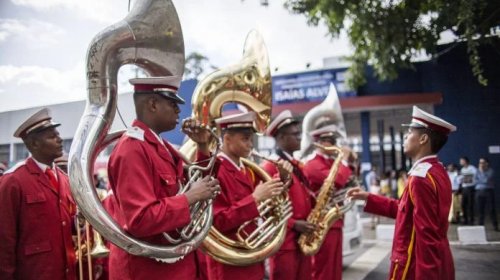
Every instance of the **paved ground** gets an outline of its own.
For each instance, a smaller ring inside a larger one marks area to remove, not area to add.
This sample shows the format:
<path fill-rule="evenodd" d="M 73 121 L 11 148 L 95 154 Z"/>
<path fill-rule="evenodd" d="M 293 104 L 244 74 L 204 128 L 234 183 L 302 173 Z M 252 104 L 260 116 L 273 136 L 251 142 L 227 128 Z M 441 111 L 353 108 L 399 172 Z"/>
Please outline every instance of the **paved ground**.
<path fill-rule="evenodd" d="M 500 267 L 497 262 L 500 258 L 500 244 L 488 245 L 452 245 L 452 252 L 454 256 L 456 279 L 473 279 L 475 280 L 498 279 L 500 274 Z M 344 271 L 345 276 L 343 280 L 351 279 L 380 280 L 388 278 L 389 262 L 389 249 L 387 255 L 380 261 L 376 267 L 371 270 L 368 274 L 357 274 L 362 276 L 361 278 L 357 277 L 349 268 Z M 378 244 L 371 248 L 381 245 Z M 390 245 L 388 247 L 390 250 Z"/>
<path fill-rule="evenodd" d="M 458 225 L 451 224 L 449 229 L 448 236 L 450 241 L 455 264 L 456 275 L 456 279 L 500 279 L 500 232 L 496 232 L 489 224 L 485 225 L 487 240 L 490 244 L 480 245 L 463 245 L 458 242 L 457 229 Z M 388 279 L 390 248 L 391 250 L 391 242 L 381 241 L 376 240 L 375 232 L 370 221 L 370 216 L 363 214 L 363 242 L 359 251 L 349 259 L 343 272 L 343 280 L 357 280 L 361 279 L 370 280 Z M 380 224 L 391 224 L 394 220 L 381 218 Z"/>

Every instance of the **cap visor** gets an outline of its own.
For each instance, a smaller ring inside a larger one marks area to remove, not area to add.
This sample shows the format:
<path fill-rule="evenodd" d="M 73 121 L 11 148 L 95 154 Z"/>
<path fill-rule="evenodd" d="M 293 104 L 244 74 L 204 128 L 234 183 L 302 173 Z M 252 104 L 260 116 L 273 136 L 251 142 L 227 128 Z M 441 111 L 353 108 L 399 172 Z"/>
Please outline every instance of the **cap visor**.
<path fill-rule="evenodd" d="M 38 128 L 34 130 L 29 132 L 29 134 L 40 132 L 48 129 L 57 127 L 61 125 L 60 123 L 51 123 L 51 124 L 41 127 Z"/>
<path fill-rule="evenodd" d="M 174 101 L 179 104 L 185 104 L 185 100 L 180 97 L 176 94 L 171 92 L 161 92 L 160 94 L 165 97 Z"/>

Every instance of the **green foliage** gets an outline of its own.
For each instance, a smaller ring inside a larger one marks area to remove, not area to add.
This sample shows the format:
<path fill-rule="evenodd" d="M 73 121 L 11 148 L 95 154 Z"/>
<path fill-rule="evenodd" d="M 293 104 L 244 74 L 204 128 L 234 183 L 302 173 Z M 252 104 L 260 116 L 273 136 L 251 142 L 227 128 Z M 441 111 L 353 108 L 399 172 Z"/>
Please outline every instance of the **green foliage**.
<path fill-rule="evenodd" d="M 318 0 L 287 0 L 284 7 L 295 13 L 306 15 L 309 24 L 317 25 L 324 22 L 327 26 L 331 36 L 337 37 L 342 29 L 346 30 L 351 43 L 355 50 L 353 55 L 349 58 L 352 63 L 348 82 L 351 87 L 355 88 L 365 83 L 364 74 L 364 66 L 368 63 L 373 66 L 376 76 L 381 80 L 391 80 L 397 77 L 399 68 L 412 68 L 411 59 L 423 53 L 435 58 L 441 54 L 437 52 L 437 45 L 441 32 L 449 30 L 457 37 L 457 42 L 467 41 L 467 49 L 472 72 L 480 84 L 487 85 L 487 80 L 483 75 L 483 70 L 478 49 L 479 45 L 488 43 L 491 37 L 498 37 L 498 33 L 492 32 L 492 28 L 500 26 L 500 0 L 494 0 Z"/>
<path fill-rule="evenodd" d="M 199 76 L 204 73 L 205 70 L 209 63 L 209 61 L 207 57 L 197 52 L 192 52 L 186 57 L 184 78 L 187 79 L 198 79 Z"/>

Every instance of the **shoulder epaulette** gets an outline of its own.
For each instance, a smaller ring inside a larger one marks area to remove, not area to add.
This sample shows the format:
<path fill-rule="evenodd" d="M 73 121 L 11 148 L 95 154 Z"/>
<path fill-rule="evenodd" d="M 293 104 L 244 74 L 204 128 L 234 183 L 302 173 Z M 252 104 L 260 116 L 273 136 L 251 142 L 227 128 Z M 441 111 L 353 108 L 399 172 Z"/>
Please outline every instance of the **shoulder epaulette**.
<path fill-rule="evenodd" d="M 19 162 L 12 167 L 7 170 L 3 173 L 4 175 L 7 174 L 15 172 L 16 170 L 22 166 L 24 166 L 26 164 L 26 160 L 22 160 L 24 161 Z"/>
<path fill-rule="evenodd" d="M 138 127 L 128 127 L 125 133 L 128 137 L 142 141 L 144 141 L 144 130 Z"/>
<path fill-rule="evenodd" d="M 432 166 L 432 164 L 427 162 L 424 162 L 420 163 L 413 168 L 412 169 L 409 174 L 411 176 L 415 176 L 425 178 L 429 170 Z"/>

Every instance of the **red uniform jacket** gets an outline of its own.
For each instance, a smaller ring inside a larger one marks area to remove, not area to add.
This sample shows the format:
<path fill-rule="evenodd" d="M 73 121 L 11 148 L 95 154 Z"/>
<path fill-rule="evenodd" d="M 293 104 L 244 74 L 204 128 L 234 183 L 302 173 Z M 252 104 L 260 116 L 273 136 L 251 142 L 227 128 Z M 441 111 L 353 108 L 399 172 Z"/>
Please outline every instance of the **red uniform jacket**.
<path fill-rule="evenodd" d="M 391 279 L 454 279 L 454 266 L 447 236 L 449 211 L 451 204 L 451 184 L 445 169 L 435 156 L 430 156 L 417 161 L 409 173 L 408 182 L 400 201 L 370 194 L 365 207 L 365 211 L 389 217 L 396 219 L 391 261 L 391 268 L 390 275 Z"/>
<path fill-rule="evenodd" d="M 259 216 L 256 203 L 252 195 L 255 187 L 258 182 L 253 172 L 246 168 L 244 172 L 237 169 L 226 157 L 218 156 L 217 178 L 220 182 L 221 192 L 216 198 L 213 203 L 214 211 L 214 216 L 213 225 L 226 236 L 236 241 L 236 233 L 240 225 Z M 220 263 L 207 256 L 208 273 L 208 277 L 213 280 L 256 279 L 262 280 L 264 276 L 264 264 L 262 262 L 247 266 L 233 266 Z M 255 227 L 250 226 L 245 229 L 252 231 Z"/>
<path fill-rule="evenodd" d="M 110 188 L 113 190 L 113 199 L 109 199 L 113 204 L 113 217 L 126 231 L 135 237 L 147 242 L 160 245 L 169 245 L 162 235 L 163 232 L 171 232 L 175 233 L 175 229 L 183 227 L 190 222 L 190 215 L 188 202 L 185 195 L 176 195 L 179 188 L 179 182 L 184 180 L 183 169 L 183 163 L 180 159 L 177 151 L 164 140 L 162 145 L 160 141 L 144 123 L 137 120 L 120 139 L 111 155 L 108 167 Z M 194 252 L 187 255 L 182 259 L 172 264 L 161 263 L 150 258 L 131 255 L 116 246 L 112 245 L 110 255 L 110 279 L 194 279 L 196 275 L 196 268 Z"/>
<path fill-rule="evenodd" d="M 313 256 L 312 275 L 312 279 L 322 280 L 323 279 L 340 280 L 342 277 L 342 235 L 343 219 L 338 219 L 332 226 L 327 234 L 321 247 L 317 254 Z M 327 177 L 335 160 L 316 153 L 314 158 L 305 164 L 305 171 L 311 183 L 311 189 L 318 194 L 323 183 Z M 335 188 L 339 189 L 344 187 L 348 181 L 352 172 L 350 168 L 343 163 L 340 162 L 335 180 Z"/>
<path fill-rule="evenodd" d="M 323 183 L 331 169 L 334 160 L 323 156 L 319 154 L 316 154 L 315 157 L 307 162 L 304 167 L 304 170 L 310 182 L 311 191 L 312 190 L 318 194 Z M 352 173 L 351 169 L 343 163 L 340 163 L 337 175 L 335 181 L 335 188 L 339 189 L 344 187 L 348 181 Z M 343 224 L 343 220 L 339 218 L 332 226 L 332 228 L 342 228 Z"/>
<path fill-rule="evenodd" d="M 280 250 L 298 250 L 298 239 L 300 234 L 293 229 L 296 220 L 306 220 L 311 210 L 312 202 L 312 198 L 306 186 L 309 183 L 303 180 L 307 180 L 302 169 L 301 163 L 297 161 L 288 161 L 294 166 L 294 173 L 292 173 L 292 184 L 289 188 L 288 193 L 293 209 L 293 215 L 288 221 L 288 225 L 285 240 Z M 262 166 L 265 171 L 273 177 L 279 172 L 275 164 L 268 161 L 264 161 Z M 301 175 L 302 179 L 297 176 L 298 172 Z M 287 158 L 282 157 L 283 159 L 288 160 Z"/>
<path fill-rule="evenodd" d="M 75 206 L 70 194 L 68 176 L 56 167 L 59 184 L 59 194 L 54 190 L 48 178 L 37 165 L 31 157 L 11 170 L 0 179 L 0 279 L 4 280 L 13 279 L 35 279 L 39 280 L 66 279 L 76 279 L 75 267 L 76 261 L 73 245 L 71 229 L 75 210 Z"/>

